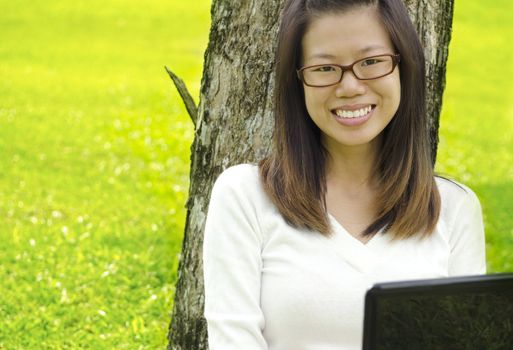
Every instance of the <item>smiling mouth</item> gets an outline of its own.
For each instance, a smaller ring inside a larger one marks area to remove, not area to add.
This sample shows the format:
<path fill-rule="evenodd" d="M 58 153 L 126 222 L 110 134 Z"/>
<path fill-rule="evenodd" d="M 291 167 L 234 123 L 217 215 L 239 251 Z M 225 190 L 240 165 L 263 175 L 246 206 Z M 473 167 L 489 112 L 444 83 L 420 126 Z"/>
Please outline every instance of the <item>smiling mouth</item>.
<path fill-rule="evenodd" d="M 351 119 L 363 117 L 367 116 L 376 106 L 377 105 L 368 105 L 368 106 L 358 109 L 353 110 L 337 109 L 332 109 L 334 110 L 330 111 L 338 117 L 346 119 Z"/>

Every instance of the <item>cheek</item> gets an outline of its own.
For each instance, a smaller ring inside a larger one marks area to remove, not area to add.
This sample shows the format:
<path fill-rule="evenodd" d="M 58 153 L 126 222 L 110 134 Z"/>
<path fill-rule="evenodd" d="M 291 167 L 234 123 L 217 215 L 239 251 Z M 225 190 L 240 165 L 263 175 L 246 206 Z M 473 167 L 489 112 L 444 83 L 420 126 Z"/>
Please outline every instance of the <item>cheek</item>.
<path fill-rule="evenodd" d="M 312 115 L 314 100 L 312 96 L 312 92 L 307 88 L 305 88 L 304 91 L 304 96 L 306 109 L 309 115 Z"/>
<path fill-rule="evenodd" d="M 315 117 L 315 115 L 319 113 L 319 109 L 323 107 L 323 103 L 325 100 L 325 96 L 323 96 L 321 89 L 313 89 L 305 87 L 304 91 L 305 101 L 306 108 L 308 113 L 311 117 Z"/>
<path fill-rule="evenodd" d="M 389 104 L 389 108 L 394 116 L 400 104 L 401 96 L 401 84 L 398 72 L 395 74 L 391 75 L 386 88 L 388 92 L 387 97 Z"/>

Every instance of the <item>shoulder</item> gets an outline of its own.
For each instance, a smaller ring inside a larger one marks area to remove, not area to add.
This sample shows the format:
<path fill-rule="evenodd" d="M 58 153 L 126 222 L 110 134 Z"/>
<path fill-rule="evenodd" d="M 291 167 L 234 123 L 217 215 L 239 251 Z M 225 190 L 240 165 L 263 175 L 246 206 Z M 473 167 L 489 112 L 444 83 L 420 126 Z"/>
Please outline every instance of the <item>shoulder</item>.
<path fill-rule="evenodd" d="M 259 170 L 258 166 L 253 164 L 240 164 L 228 168 L 221 173 L 215 182 L 212 191 L 212 198 L 216 198 L 223 200 L 230 198 L 236 199 L 239 202 L 251 202 L 253 207 L 263 203 L 267 204 L 267 197 L 264 192 L 260 179 Z"/>
<path fill-rule="evenodd" d="M 221 173 L 217 179 L 215 183 L 215 187 L 228 187 L 235 188 L 243 186 L 259 184 L 259 173 L 258 166 L 251 164 L 239 164 L 228 168 Z"/>
<path fill-rule="evenodd" d="M 454 180 L 438 176 L 436 176 L 435 179 L 443 204 L 455 204 L 459 203 L 463 201 L 473 200 L 477 200 L 477 197 L 473 190 L 467 186 L 461 183 Z"/>
<path fill-rule="evenodd" d="M 259 171 L 258 166 L 251 164 L 240 164 L 228 168 L 219 175 L 214 184 L 212 191 L 212 196 L 220 195 L 225 196 L 230 194 L 238 196 L 247 197 L 250 193 L 253 197 L 257 193 L 262 192 L 259 176 Z"/>
<path fill-rule="evenodd" d="M 436 180 L 441 197 L 440 228 L 441 232 L 445 232 L 445 236 L 450 247 L 449 270 L 449 276 L 463 275 L 481 274 L 486 272 L 485 239 L 484 226 L 481 207 L 477 196 L 470 188 L 460 183 L 450 180 L 438 177 Z"/>
<path fill-rule="evenodd" d="M 452 221 L 457 217 L 468 215 L 473 215 L 481 210 L 479 199 L 472 189 L 465 185 L 456 181 L 437 176 L 435 179 L 441 198 L 441 218 L 447 221 Z"/>
<path fill-rule="evenodd" d="M 214 232 L 218 236 L 219 227 L 223 228 L 225 233 L 235 230 L 231 233 L 238 237 L 237 232 L 252 232 L 261 244 L 264 240 L 265 224 L 269 216 L 269 212 L 273 210 L 260 182 L 259 169 L 257 165 L 243 164 L 228 168 L 221 173 L 217 179 L 213 187 L 209 203 L 205 229 L 205 236 L 210 235 Z"/>

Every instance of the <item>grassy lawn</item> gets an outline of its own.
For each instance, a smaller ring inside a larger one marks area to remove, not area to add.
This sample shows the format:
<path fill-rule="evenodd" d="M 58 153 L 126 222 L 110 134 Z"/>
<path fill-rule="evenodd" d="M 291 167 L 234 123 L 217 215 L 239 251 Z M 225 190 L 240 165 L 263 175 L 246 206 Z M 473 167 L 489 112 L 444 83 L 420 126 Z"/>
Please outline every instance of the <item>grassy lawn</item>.
<path fill-rule="evenodd" d="M 204 49 L 208 39 L 210 1 L 203 0 L 190 7 L 181 1 L 98 1 L 35 0 L 3 2 L 0 17 L 0 214 L 3 220 L 0 229 L 0 349 L 138 349 L 165 348 L 184 221 L 184 205 L 188 189 L 189 151 L 193 128 L 164 69 L 166 64 L 180 72 L 194 93 L 198 95 Z"/>
<path fill-rule="evenodd" d="M 204 49 L 208 39 L 210 0 L 196 0 L 193 7 L 179 0 L 119 1 L 79 0 L 72 2 L 61 0 L 3 2 L 0 17 L 0 212 L 3 221 L 0 229 L 0 349 L 164 349 L 172 302 L 185 215 L 184 206 L 188 188 L 189 152 L 194 130 L 183 106 L 163 67 L 167 65 L 185 80 L 194 95 L 198 95 Z M 437 170 L 470 185 L 481 198 L 486 219 L 489 271 L 513 271 L 513 152 L 513 98 L 513 64 L 509 58 L 513 52 L 507 41 L 513 34 L 513 3 L 508 0 L 496 0 L 492 6 L 479 0 L 456 0 L 456 14 L 440 134 L 441 138 Z"/>
<path fill-rule="evenodd" d="M 441 119 L 440 140 L 437 170 L 465 183 L 475 190 L 480 198 L 484 213 L 487 238 L 487 258 L 489 272 L 513 271 L 513 79 L 513 64 L 510 58 L 513 54 L 513 50 L 508 41 L 513 35 L 513 3 L 508 0 L 498 0 L 488 4 L 478 0 L 456 0 L 454 28 L 449 55 L 447 85 Z"/>

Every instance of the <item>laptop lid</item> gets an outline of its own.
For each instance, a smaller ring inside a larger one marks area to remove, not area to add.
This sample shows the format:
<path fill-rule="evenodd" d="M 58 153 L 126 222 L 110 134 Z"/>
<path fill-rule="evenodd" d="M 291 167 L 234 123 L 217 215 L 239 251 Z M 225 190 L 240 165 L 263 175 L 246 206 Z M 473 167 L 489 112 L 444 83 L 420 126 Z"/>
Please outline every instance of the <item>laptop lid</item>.
<path fill-rule="evenodd" d="M 428 350 L 460 350 L 481 349 L 492 350 L 513 349 L 513 273 L 497 274 L 383 283 L 377 284 L 367 291 L 365 298 L 364 329 L 363 350 L 399 350 L 403 349 Z"/>

